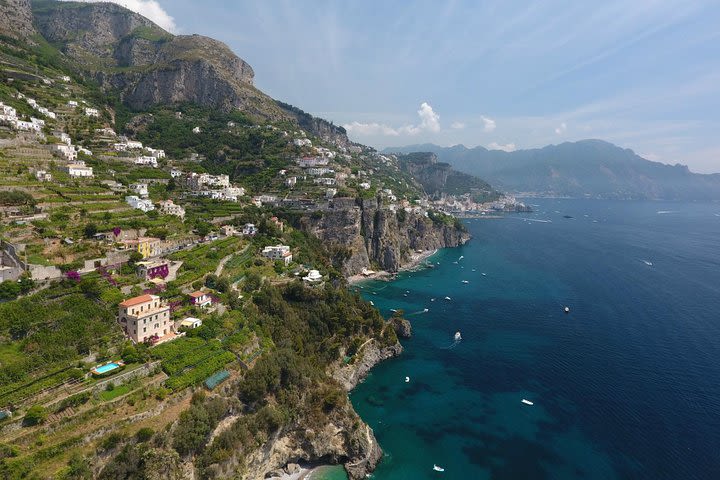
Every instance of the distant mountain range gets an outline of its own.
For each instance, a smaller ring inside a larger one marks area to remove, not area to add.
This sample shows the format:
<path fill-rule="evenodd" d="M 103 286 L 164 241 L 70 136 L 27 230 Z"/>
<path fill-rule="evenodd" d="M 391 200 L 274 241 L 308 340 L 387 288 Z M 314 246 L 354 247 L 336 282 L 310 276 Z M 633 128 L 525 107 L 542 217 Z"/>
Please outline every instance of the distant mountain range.
<path fill-rule="evenodd" d="M 433 152 L 440 161 L 448 163 L 456 169 L 485 179 L 498 189 L 516 193 L 530 193 L 543 196 L 559 196 L 627 199 L 706 200 L 720 200 L 720 174 L 698 174 L 689 171 L 688 167 L 680 164 L 669 165 L 644 159 L 629 149 L 624 149 L 602 140 L 585 140 L 540 148 L 508 152 L 477 147 L 470 149 L 462 145 L 443 147 L 432 144 L 426 144 L 387 148 L 382 153 Z"/>

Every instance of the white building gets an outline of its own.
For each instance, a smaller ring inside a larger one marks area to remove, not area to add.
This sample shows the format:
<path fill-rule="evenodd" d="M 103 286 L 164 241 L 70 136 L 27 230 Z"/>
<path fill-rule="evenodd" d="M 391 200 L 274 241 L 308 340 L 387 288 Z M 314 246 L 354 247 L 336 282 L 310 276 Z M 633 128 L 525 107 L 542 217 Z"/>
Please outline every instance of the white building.
<path fill-rule="evenodd" d="M 52 150 L 60 156 L 66 160 L 70 162 L 74 162 L 77 158 L 77 153 L 75 149 L 72 145 L 68 145 L 63 143 L 64 144 L 56 144 L 52 145 Z"/>
<path fill-rule="evenodd" d="M 99 117 L 100 115 L 98 110 L 94 108 L 86 107 L 84 110 L 86 116 L 91 117 Z"/>
<path fill-rule="evenodd" d="M 165 151 L 161 149 L 156 149 L 149 147 L 145 147 L 145 149 L 149 154 L 151 156 L 157 159 L 161 159 L 166 157 Z"/>
<path fill-rule="evenodd" d="M 14 128 L 20 131 L 29 131 L 39 133 L 41 130 L 41 126 L 37 124 L 30 122 L 20 120 L 16 120 L 11 122 Z"/>
<path fill-rule="evenodd" d="M 255 225 L 251 223 L 248 223 L 244 225 L 242 230 L 242 234 L 248 236 L 253 236 L 257 234 L 258 230 Z"/>
<path fill-rule="evenodd" d="M 306 146 L 310 147 L 312 146 L 312 142 L 308 139 L 304 138 L 305 139 L 295 139 L 294 138 L 293 143 L 295 146 L 302 147 Z"/>
<path fill-rule="evenodd" d="M 319 184 L 329 186 L 335 185 L 337 183 L 336 182 L 335 178 L 329 177 L 321 177 L 313 180 L 315 184 Z"/>
<path fill-rule="evenodd" d="M 322 275 L 320 274 L 318 270 L 311 269 L 309 272 L 303 279 L 304 282 L 313 285 L 321 283 L 323 279 Z"/>
<path fill-rule="evenodd" d="M 127 140 L 125 141 L 126 147 L 127 149 L 131 150 L 135 150 L 135 149 L 139 150 L 143 149 L 143 143 L 139 141 Z"/>
<path fill-rule="evenodd" d="M 149 156 L 140 156 L 133 162 L 137 165 L 143 165 L 150 166 L 154 168 L 157 168 L 158 164 L 157 165 L 157 160 L 155 157 Z"/>
<path fill-rule="evenodd" d="M 33 123 L 40 126 L 41 127 L 45 126 L 45 121 L 43 120 L 32 117 L 31 118 L 31 123 Z"/>
<path fill-rule="evenodd" d="M 154 206 L 151 200 L 147 199 L 142 199 L 137 196 L 127 196 L 125 199 L 128 204 L 132 207 L 141 211 L 146 212 L 154 210 Z"/>
<path fill-rule="evenodd" d="M 86 166 L 84 162 L 79 162 L 75 163 L 71 163 L 62 168 L 67 172 L 70 176 L 75 178 L 84 177 L 93 177 L 93 171 L 92 167 Z"/>
<path fill-rule="evenodd" d="M 149 194 L 148 189 L 148 185 L 145 183 L 137 183 L 129 185 L 130 190 L 139 196 L 143 198 L 147 198 Z"/>
<path fill-rule="evenodd" d="M 176 204 L 171 200 L 167 200 L 165 201 L 160 201 L 159 204 L 161 213 L 168 215 L 172 215 L 180 217 L 183 220 L 185 216 L 185 211 L 184 207 Z"/>
<path fill-rule="evenodd" d="M 291 188 L 295 186 L 297 182 L 297 177 L 293 176 L 288 178 L 285 181 L 285 185 Z"/>
<path fill-rule="evenodd" d="M 201 131 L 200 127 L 196 127 L 198 126 L 194 127 L 192 131 L 194 134 L 198 134 L 202 132 Z"/>
<path fill-rule="evenodd" d="M 40 170 L 36 171 L 35 176 L 37 180 L 42 182 L 49 181 L 47 182 L 52 181 L 52 175 L 46 171 L 44 170 Z"/>
<path fill-rule="evenodd" d="M 173 168 L 172 170 L 171 168 L 170 174 L 172 178 L 178 178 L 182 176 L 183 174 L 183 172 L 181 170 Z"/>
<path fill-rule="evenodd" d="M 117 142 L 119 143 L 114 143 L 112 147 L 115 151 L 126 151 L 128 148 L 127 143 L 121 142 Z"/>
<path fill-rule="evenodd" d="M 78 154 L 81 153 L 88 156 L 92 156 L 92 151 L 83 147 L 77 146 L 76 149 Z"/>
<path fill-rule="evenodd" d="M 79 105 L 77 101 L 71 100 L 69 102 L 68 100 L 67 106 L 75 108 L 76 107 Z"/>
<path fill-rule="evenodd" d="M 60 77 L 62 81 L 66 82 L 66 83 L 71 81 L 71 78 L 68 76 L 66 75 L 64 75 Z"/>
<path fill-rule="evenodd" d="M 279 260 L 283 261 L 286 266 L 292 262 L 292 255 L 290 251 L 290 247 L 285 245 L 278 245 L 274 246 L 269 246 L 265 247 L 262 251 L 262 255 L 274 261 Z"/>
<path fill-rule="evenodd" d="M 371 188 L 371 184 L 368 182 L 364 182 L 359 184 L 360 188 L 367 190 Z"/>
<path fill-rule="evenodd" d="M 192 317 L 187 317 L 181 320 L 177 326 L 177 328 L 192 329 L 198 328 L 198 327 L 202 326 L 202 320 L 198 318 Z"/>
<path fill-rule="evenodd" d="M 305 168 L 321 166 L 325 166 L 329 164 L 329 160 L 327 158 L 317 157 L 304 157 L 296 160 L 298 164 L 301 168 Z"/>
<path fill-rule="evenodd" d="M 330 168 L 324 167 L 315 167 L 307 169 L 310 175 L 317 176 L 329 174 L 334 174 L 334 170 Z"/>

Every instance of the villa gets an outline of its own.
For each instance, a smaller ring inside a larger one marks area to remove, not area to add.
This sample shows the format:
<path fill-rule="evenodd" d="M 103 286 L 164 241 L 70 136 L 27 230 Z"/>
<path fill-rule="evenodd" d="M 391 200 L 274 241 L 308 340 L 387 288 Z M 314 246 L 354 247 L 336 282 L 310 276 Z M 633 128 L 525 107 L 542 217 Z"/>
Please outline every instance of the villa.
<path fill-rule="evenodd" d="M 304 282 L 311 285 L 315 285 L 320 283 L 324 280 L 323 279 L 322 275 L 320 274 L 318 270 L 313 269 L 309 271 L 309 274 L 302 278 Z"/>
<path fill-rule="evenodd" d="M 199 291 L 194 292 L 189 294 L 191 304 L 200 308 L 208 308 L 212 306 L 213 301 L 211 296 L 207 293 Z"/>
<path fill-rule="evenodd" d="M 162 337 L 172 332 L 172 323 L 170 320 L 170 309 L 168 305 L 164 304 L 158 296 L 146 294 L 126 300 L 119 304 L 119 309 L 118 320 L 125 333 L 133 342 L 138 343 Z"/>
<path fill-rule="evenodd" d="M 243 235 L 248 236 L 254 236 L 258 233 L 258 229 L 255 225 L 251 223 L 248 223 L 244 225 L 242 232 Z"/>
<path fill-rule="evenodd" d="M 156 158 L 151 156 L 140 156 L 133 162 L 137 165 L 147 165 L 155 168 L 158 166 Z"/>
<path fill-rule="evenodd" d="M 202 320 L 198 318 L 192 317 L 186 317 L 178 323 L 177 328 L 194 329 L 202 326 Z"/>
<path fill-rule="evenodd" d="M 274 246 L 269 246 L 265 247 L 262 251 L 262 255 L 274 261 L 277 260 L 281 260 L 287 267 L 292 261 L 292 254 L 290 251 L 290 247 L 285 245 L 278 245 Z"/>
<path fill-rule="evenodd" d="M 75 163 L 71 163 L 62 168 L 72 177 L 78 178 L 81 177 L 93 177 L 93 168 L 86 166 L 84 162 L 79 162 Z"/>
<path fill-rule="evenodd" d="M 126 196 L 125 200 L 132 208 L 138 209 L 144 212 L 152 211 L 155 208 L 151 200 L 147 199 L 142 199 L 139 197 L 134 195 L 132 196 Z"/>
<path fill-rule="evenodd" d="M 98 109 L 86 107 L 84 111 L 85 111 L 85 115 L 89 117 L 99 117 L 100 115 Z"/>
<path fill-rule="evenodd" d="M 186 213 L 184 208 L 180 205 L 175 204 L 172 200 L 168 200 L 164 201 L 160 201 L 159 204 L 161 213 L 168 215 L 173 215 L 184 219 Z"/>

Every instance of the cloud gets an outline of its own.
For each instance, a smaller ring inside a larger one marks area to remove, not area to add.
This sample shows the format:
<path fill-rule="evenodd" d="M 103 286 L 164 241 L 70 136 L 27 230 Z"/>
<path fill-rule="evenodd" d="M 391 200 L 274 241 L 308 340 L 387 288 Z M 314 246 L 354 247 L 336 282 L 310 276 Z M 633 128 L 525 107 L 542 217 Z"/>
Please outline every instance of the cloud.
<path fill-rule="evenodd" d="M 433 132 L 439 132 L 440 130 L 439 116 L 427 102 L 423 102 L 417 112 L 421 120 L 420 128 L 426 130 Z"/>
<path fill-rule="evenodd" d="M 495 142 L 493 142 L 489 144 L 487 148 L 490 150 L 501 150 L 507 152 L 512 152 L 516 150 L 516 145 L 513 143 L 503 144 L 499 144 Z"/>
<path fill-rule="evenodd" d="M 562 122 L 560 126 L 555 129 L 555 133 L 558 135 L 561 135 L 565 133 L 567 129 L 567 127 L 566 123 Z"/>
<path fill-rule="evenodd" d="M 157 0 L 78 0 L 87 3 L 96 3 L 102 1 L 107 1 L 120 5 L 149 19 L 165 30 L 174 33 L 178 32 L 178 28 L 173 17 L 161 6 Z"/>
<path fill-rule="evenodd" d="M 451 128 L 454 129 L 458 130 L 463 129 L 466 127 L 465 123 L 456 121 L 451 124 Z"/>
<path fill-rule="evenodd" d="M 399 132 L 395 129 L 384 124 L 374 123 L 362 123 L 355 121 L 353 123 L 342 125 L 347 131 L 361 135 L 375 135 L 398 136 Z"/>
<path fill-rule="evenodd" d="M 379 135 L 390 136 L 409 135 L 413 136 L 425 132 L 432 132 L 436 133 L 441 130 L 440 121 L 440 117 L 427 102 L 423 102 L 417 112 L 420 120 L 420 125 L 407 125 L 396 128 L 383 124 L 375 122 L 369 123 L 363 123 L 355 121 L 348 124 L 342 126 L 349 132 L 361 135 Z"/>
<path fill-rule="evenodd" d="M 483 130 L 486 132 L 491 132 L 495 130 L 496 128 L 496 124 L 495 120 L 492 119 L 484 116 L 480 116 L 483 122 Z"/>

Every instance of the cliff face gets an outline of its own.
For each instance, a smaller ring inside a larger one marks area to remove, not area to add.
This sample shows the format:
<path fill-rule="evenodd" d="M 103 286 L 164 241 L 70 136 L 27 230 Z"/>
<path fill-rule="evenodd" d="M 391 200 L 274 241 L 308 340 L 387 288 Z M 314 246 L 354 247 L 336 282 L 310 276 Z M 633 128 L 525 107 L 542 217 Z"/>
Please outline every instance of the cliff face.
<path fill-rule="evenodd" d="M 199 35 L 174 36 L 144 17 L 112 3 L 37 2 L 33 3 L 36 24 L 41 34 L 70 58 L 106 89 L 119 91 L 122 101 L 134 109 L 145 109 L 154 105 L 187 102 L 223 109 L 238 108 L 260 119 L 274 121 L 292 118 L 275 104 L 274 100 L 253 87 L 254 72 L 250 65 L 238 57 L 222 42 Z"/>
<path fill-rule="evenodd" d="M 413 253 L 417 250 L 425 251 L 448 247 L 457 247 L 470 239 L 469 234 L 450 225 L 437 223 L 418 213 L 396 212 L 381 208 L 377 200 L 364 200 L 360 206 L 352 208 L 326 211 L 320 219 L 307 218 L 303 219 L 303 228 L 310 232 L 331 246 L 341 246 L 349 250 L 343 265 L 343 273 L 348 276 L 360 273 L 365 268 L 373 268 L 377 267 L 390 272 L 396 272 L 411 262 Z"/>
<path fill-rule="evenodd" d="M 30 0 L 0 0 L 0 35 L 9 37 L 15 39 L 26 39 L 35 33 L 35 29 L 33 25 L 33 18 L 31 8 Z"/>

